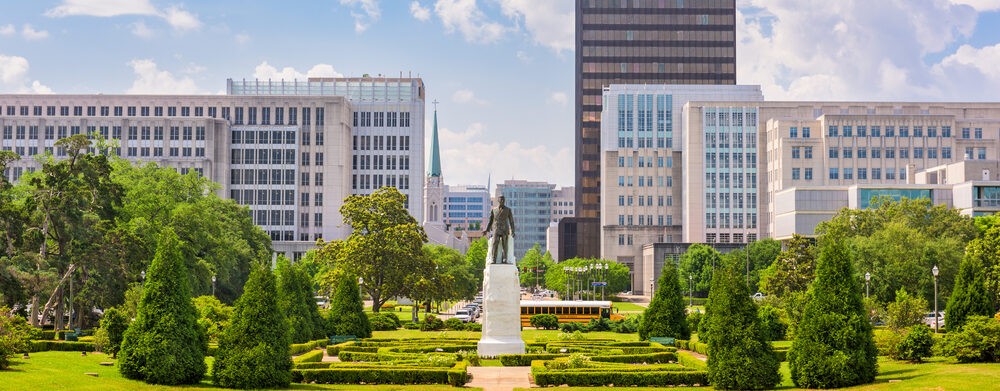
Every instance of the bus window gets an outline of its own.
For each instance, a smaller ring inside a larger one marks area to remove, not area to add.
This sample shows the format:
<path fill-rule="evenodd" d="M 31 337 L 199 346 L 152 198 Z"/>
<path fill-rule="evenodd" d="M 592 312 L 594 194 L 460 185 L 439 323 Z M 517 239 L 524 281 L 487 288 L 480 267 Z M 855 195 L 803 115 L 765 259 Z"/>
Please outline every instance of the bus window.
<path fill-rule="evenodd" d="M 521 314 L 528 314 L 528 307 L 521 307 Z"/>

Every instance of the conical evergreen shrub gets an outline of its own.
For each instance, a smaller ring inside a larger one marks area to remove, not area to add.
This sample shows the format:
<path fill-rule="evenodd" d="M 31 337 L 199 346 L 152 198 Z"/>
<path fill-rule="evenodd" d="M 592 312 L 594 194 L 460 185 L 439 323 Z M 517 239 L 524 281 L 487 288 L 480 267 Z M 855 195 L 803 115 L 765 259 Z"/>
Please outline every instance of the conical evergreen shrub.
<path fill-rule="evenodd" d="M 370 338 L 372 334 L 370 322 L 363 310 L 363 303 L 361 299 L 360 292 L 356 279 L 346 274 L 341 274 L 337 284 L 335 294 L 331 301 L 330 309 L 327 315 L 328 332 L 332 335 L 353 335 L 359 338 Z"/>
<path fill-rule="evenodd" d="M 877 374 L 877 351 L 873 340 L 872 327 L 865 312 L 859 281 L 854 274 L 850 260 L 842 242 L 834 241 L 825 245 L 817 262 L 816 278 L 808 292 L 808 300 L 795 339 L 787 356 L 793 382 L 801 388 L 838 388 L 873 382 Z"/>
<path fill-rule="evenodd" d="M 651 337 L 671 337 L 686 340 L 690 338 L 690 330 L 687 323 L 686 314 L 686 309 L 681 292 L 676 265 L 669 262 L 664 267 L 658 282 L 658 288 L 654 295 L 648 308 L 644 311 L 638 332 L 640 340 L 646 340 Z"/>
<path fill-rule="evenodd" d="M 186 269 L 179 248 L 179 240 L 172 228 L 168 227 L 162 231 L 154 259 L 148 271 L 142 296 L 138 306 L 136 318 L 124 333 L 118 364 L 119 371 L 126 378 L 144 381 L 148 383 L 170 385 L 199 383 L 207 369 L 204 359 L 207 347 L 207 337 L 197 323 L 197 312 L 191 301 L 191 291 Z"/>
<path fill-rule="evenodd" d="M 710 293 L 712 304 L 712 314 L 708 321 L 708 332 L 711 336 L 708 345 L 708 381 L 717 389 L 737 389 L 744 390 L 772 388 L 781 381 L 780 364 L 774 353 L 759 316 L 757 305 L 753 301 L 742 275 L 732 263 L 713 273 L 713 279 Z"/>
<path fill-rule="evenodd" d="M 259 265 L 251 272 L 243 294 L 236 302 L 232 322 L 223 332 L 213 365 L 214 384 L 230 388 L 253 389 L 277 387 L 287 387 L 291 380 L 292 361 L 289 352 L 288 324 L 279 307 L 275 276 L 267 265 Z"/>
<path fill-rule="evenodd" d="M 315 300 L 311 292 L 311 283 L 303 271 L 283 257 L 279 257 L 277 264 L 278 284 L 278 293 L 281 307 L 284 311 L 285 316 L 289 323 L 289 333 L 292 343 L 304 343 L 314 339 L 315 335 L 323 335 L 314 328 L 323 324 L 315 324 L 319 318 Z M 313 317 L 313 311 L 316 311 L 316 318 Z"/>
<path fill-rule="evenodd" d="M 993 314 L 991 301 L 986 288 L 985 279 L 987 272 L 979 259 L 973 254 L 968 254 L 961 264 L 959 273 L 956 279 L 953 291 L 946 306 L 944 325 L 949 332 L 960 330 L 965 324 L 968 317 L 976 315 L 990 316 Z M 974 245 L 970 243 L 969 248 L 973 249 Z"/>

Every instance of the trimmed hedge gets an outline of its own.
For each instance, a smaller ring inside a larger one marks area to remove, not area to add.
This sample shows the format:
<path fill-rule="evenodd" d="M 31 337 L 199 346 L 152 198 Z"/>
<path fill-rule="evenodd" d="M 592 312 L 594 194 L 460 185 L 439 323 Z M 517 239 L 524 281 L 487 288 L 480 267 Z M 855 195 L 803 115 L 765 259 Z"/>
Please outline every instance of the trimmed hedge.
<path fill-rule="evenodd" d="M 340 367 L 332 365 L 328 368 L 312 369 L 296 369 L 292 371 L 293 382 L 306 383 L 335 384 L 448 384 L 454 386 L 462 386 L 469 382 L 471 378 L 467 372 L 468 363 L 461 361 L 449 368 L 391 366 L 386 368 L 370 366 L 361 367 L 349 366 Z"/>
<path fill-rule="evenodd" d="M 612 367 L 583 368 L 574 370 L 558 370 L 550 369 L 545 365 L 546 361 L 537 360 L 532 362 L 531 369 L 535 384 L 541 386 L 558 386 L 564 384 L 570 386 L 656 386 L 679 385 L 707 385 L 707 371 L 693 371 L 680 366 L 675 370 L 664 368 L 653 368 L 653 370 L 632 370 L 629 365 L 623 365 Z"/>
<path fill-rule="evenodd" d="M 678 363 L 686 367 L 703 371 L 707 371 L 708 367 L 707 362 L 695 357 L 689 352 L 682 352 L 677 352 Z"/>
<path fill-rule="evenodd" d="M 292 359 L 293 363 L 301 363 L 322 362 L 324 355 L 324 350 L 313 350 L 296 357 Z"/>
<path fill-rule="evenodd" d="M 645 363 L 647 364 L 677 362 L 677 355 L 673 352 L 653 352 L 655 353 L 639 354 L 605 355 L 592 356 L 590 361 L 600 362 L 623 363 Z"/>
<path fill-rule="evenodd" d="M 500 361 L 503 366 L 530 366 L 534 360 L 550 360 L 561 357 L 568 357 L 570 354 L 504 354 L 499 356 Z"/>
<path fill-rule="evenodd" d="M 297 354 L 312 350 L 318 347 L 326 347 L 330 341 L 326 339 L 321 339 L 299 344 L 294 344 L 290 345 L 290 354 L 294 355 Z"/>
<path fill-rule="evenodd" d="M 94 342 L 74 341 L 36 340 L 30 342 L 29 350 L 30 352 L 53 351 L 80 351 L 89 352 L 94 351 Z"/>

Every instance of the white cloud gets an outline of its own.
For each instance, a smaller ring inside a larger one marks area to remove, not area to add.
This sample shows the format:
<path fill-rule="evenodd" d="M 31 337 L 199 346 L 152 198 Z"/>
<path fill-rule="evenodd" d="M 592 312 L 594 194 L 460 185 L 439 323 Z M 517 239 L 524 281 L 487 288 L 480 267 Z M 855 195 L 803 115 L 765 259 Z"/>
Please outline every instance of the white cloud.
<path fill-rule="evenodd" d="M 163 16 L 165 19 L 171 26 L 180 31 L 197 30 L 202 26 L 202 22 L 197 17 L 197 15 L 181 9 L 177 6 L 172 6 L 168 8 Z"/>
<path fill-rule="evenodd" d="M 523 51 L 517 51 L 516 53 L 516 57 L 521 61 L 525 63 L 531 63 L 533 60 L 533 58 L 525 52 Z"/>
<path fill-rule="evenodd" d="M 296 79 L 301 80 L 305 80 L 310 77 L 343 77 L 343 75 L 335 70 L 332 65 L 326 64 L 319 64 L 315 65 L 304 74 L 295 70 L 293 67 L 285 67 L 280 70 L 264 61 L 255 68 L 254 78 L 264 80 L 291 80 Z"/>
<path fill-rule="evenodd" d="M 31 80 L 28 74 L 30 67 L 28 60 L 23 57 L 17 56 L 8 56 L 0 54 L 0 92 L 13 93 L 41 93 L 43 94 L 52 93 L 51 88 L 47 87 L 37 80 Z"/>
<path fill-rule="evenodd" d="M 410 5 L 410 10 L 411 14 L 414 18 L 425 22 L 430 19 L 430 9 L 421 5 L 418 1 L 413 1 Z"/>
<path fill-rule="evenodd" d="M 450 184 L 485 184 L 488 174 L 497 183 L 510 178 L 546 181 L 563 185 L 570 185 L 574 183 L 574 157 L 570 146 L 554 150 L 544 146 L 525 146 L 516 142 L 503 144 L 483 141 L 482 136 L 488 133 L 488 127 L 481 123 L 473 123 L 463 132 L 454 132 L 445 127 L 439 127 L 441 148 L 443 174 Z M 429 138 L 432 133 L 427 132 Z"/>
<path fill-rule="evenodd" d="M 551 104 L 556 104 L 562 106 L 566 106 L 568 103 L 568 95 L 564 92 L 554 92 L 547 98 L 547 102 Z"/>
<path fill-rule="evenodd" d="M 46 11 L 44 15 L 51 17 L 82 16 L 111 17 L 126 15 L 143 15 L 156 16 L 162 18 L 175 29 L 179 31 L 197 30 L 202 26 L 202 22 L 198 19 L 196 15 L 182 9 L 177 5 L 173 5 L 162 11 L 158 10 L 149 0 L 62 0 L 62 4 Z M 140 36 L 133 27 L 133 34 Z"/>
<path fill-rule="evenodd" d="M 31 40 L 35 40 L 47 38 L 50 34 L 44 30 L 36 30 L 29 24 L 25 24 L 22 29 L 22 36 L 26 39 Z"/>
<path fill-rule="evenodd" d="M 973 8 L 944 1 L 912 2 L 873 2 L 861 0 L 845 0 L 833 2 L 821 0 L 778 1 L 758 0 L 739 0 L 737 14 L 737 79 L 740 84 L 761 84 L 767 99 L 864 100 L 927 100 L 989 98 L 989 92 L 1000 88 L 1000 84 L 983 85 L 972 76 L 989 71 L 979 64 L 989 58 L 987 51 L 968 48 L 940 64 L 926 64 L 925 58 L 948 48 L 960 40 L 970 37 L 975 27 L 977 15 Z M 982 51 L 981 59 L 972 53 Z M 872 39 L 872 37 L 892 37 L 885 39 Z"/>
<path fill-rule="evenodd" d="M 123 15 L 159 15 L 159 13 L 149 0 L 64 0 L 61 5 L 47 11 L 43 14 L 50 17 L 61 17 L 77 15 L 82 15 L 102 17 L 109 17 Z"/>
<path fill-rule="evenodd" d="M 151 38 L 154 36 L 154 32 L 142 21 L 138 21 L 130 25 L 132 26 L 131 33 L 136 36 L 143 38 Z"/>
<path fill-rule="evenodd" d="M 962 4 L 971 6 L 978 11 L 994 11 L 1000 9 L 1000 0 L 948 0 L 954 4 Z"/>
<path fill-rule="evenodd" d="M 347 5 L 353 8 L 356 8 L 360 7 L 362 12 L 351 11 L 350 13 L 355 22 L 355 31 L 359 33 L 363 32 L 369 28 L 372 24 L 380 19 L 381 13 L 378 0 L 340 0 L 340 5 Z"/>
<path fill-rule="evenodd" d="M 478 7 L 475 0 L 438 0 L 434 5 L 435 12 L 440 19 L 447 33 L 452 33 L 457 30 L 461 33 L 467 42 L 480 43 L 489 43 L 497 41 L 512 29 L 501 24 L 490 20 Z"/>
<path fill-rule="evenodd" d="M 941 62 L 935 69 L 938 73 L 944 73 L 950 71 L 958 71 L 964 68 L 969 68 L 974 69 L 983 75 L 996 82 L 1000 82 L 1000 44 L 979 48 L 975 48 L 969 45 L 963 45 L 953 54 L 944 58 Z"/>
<path fill-rule="evenodd" d="M 488 102 L 475 96 L 474 92 L 470 90 L 466 89 L 462 89 L 454 92 L 452 98 L 455 102 L 460 103 L 473 103 L 481 105 L 486 105 Z"/>
<path fill-rule="evenodd" d="M 137 77 L 132 86 L 125 92 L 129 94 L 198 94 L 205 92 L 198 87 L 192 78 L 188 77 L 179 78 L 164 70 L 160 70 L 155 62 L 150 59 L 134 59 L 125 64 L 132 68 Z"/>
<path fill-rule="evenodd" d="M 204 72 L 207 68 L 207 67 L 199 65 L 195 63 L 192 62 L 188 64 L 188 65 L 183 71 L 184 73 L 191 74 L 196 74 Z"/>
<path fill-rule="evenodd" d="M 236 34 L 235 37 L 237 43 L 241 44 L 241 45 L 249 43 L 250 39 L 249 35 L 245 33 L 240 33 L 242 34 Z"/>
<path fill-rule="evenodd" d="M 506 0 L 497 0 L 500 4 L 502 13 L 523 24 L 535 43 L 552 48 L 558 53 L 564 50 L 575 50 L 575 7 L 573 2 L 569 1 Z"/>
<path fill-rule="evenodd" d="M 0 26 L 0 35 L 12 35 L 16 33 L 16 29 L 14 25 L 12 24 L 8 24 L 4 26 Z"/>

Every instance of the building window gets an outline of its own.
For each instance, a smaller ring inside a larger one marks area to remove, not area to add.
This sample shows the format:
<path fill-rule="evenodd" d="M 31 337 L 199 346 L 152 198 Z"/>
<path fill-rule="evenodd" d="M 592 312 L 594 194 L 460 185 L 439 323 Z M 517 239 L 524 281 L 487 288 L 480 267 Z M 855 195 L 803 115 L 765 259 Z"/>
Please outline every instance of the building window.
<path fill-rule="evenodd" d="M 857 171 L 857 179 L 862 180 L 867 179 L 867 169 L 865 168 L 858 168 Z"/>
<path fill-rule="evenodd" d="M 797 138 L 798 136 L 798 128 L 796 127 L 790 127 L 790 138 Z"/>
<path fill-rule="evenodd" d="M 810 138 L 810 128 L 808 127 L 802 127 L 802 137 L 805 138 Z"/>
<path fill-rule="evenodd" d="M 792 180 L 800 180 L 800 168 L 792 168 Z"/>
<path fill-rule="evenodd" d="M 836 126 L 829 126 L 828 129 L 828 137 L 837 137 L 838 135 L 838 127 Z"/>
<path fill-rule="evenodd" d="M 829 158 L 833 159 L 838 158 L 838 148 L 829 148 Z"/>
<path fill-rule="evenodd" d="M 961 138 L 964 139 L 969 139 L 970 137 L 970 128 L 962 128 L 961 133 Z"/>
<path fill-rule="evenodd" d="M 805 155 L 805 159 L 811 159 L 813 158 L 812 147 L 804 147 Z"/>
<path fill-rule="evenodd" d="M 812 168 L 805 168 L 804 174 L 805 180 L 812 180 L 813 178 L 813 172 Z"/>
<path fill-rule="evenodd" d="M 839 179 L 839 172 L 838 168 L 830 168 L 829 171 L 829 179 L 833 180 L 835 179 Z"/>
<path fill-rule="evenodd" d="M 801 147 L 792 147 L 792 150 L 791 155 L 793 159 L 800 159 L 801 157 Z"/>

